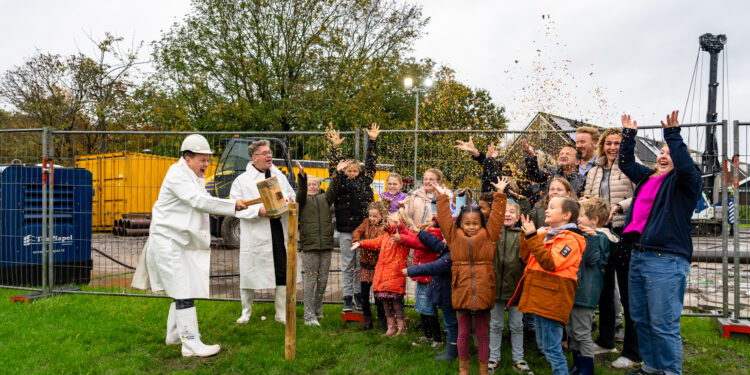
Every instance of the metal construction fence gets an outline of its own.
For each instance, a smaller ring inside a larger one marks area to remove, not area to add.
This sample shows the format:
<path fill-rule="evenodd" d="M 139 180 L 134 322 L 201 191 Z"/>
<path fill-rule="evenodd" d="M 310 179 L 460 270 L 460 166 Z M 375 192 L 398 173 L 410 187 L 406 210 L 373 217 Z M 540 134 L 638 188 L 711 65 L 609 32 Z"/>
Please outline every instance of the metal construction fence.
<path fill-rule="evenodd" d="M 130 288 L 132 277 L 147 238 L 151 211 L 167 169 L 179 158 L 181 141 L 189 132 L 137 132 L 53 131 L 49 129 L 13 129 L 0 131 L 0 287 L 35 290 L 132 296 L 165 296 Z M 706 204 L 714 209 L 696 221 L 701 230 L 693 236 L 694 253 L 685 296 L 685 315 L 750 317 L 750 244 L 750 185 L 748 165 L 748 123 L 729 123 L 683 124 L 681 133 L 697 164 L 702 162 L 706 129 L 714 129 L 720 141 L 717 159 L 722 169 L 717 171 L 715 186 L 705 186 Z M 384 191 L 387 172 L 399 172 L 404 178 L 404 189 L 408 191 L 419 185 L 420 176 L 428 167 L 443 170 L 447 186 L 479 188 L 482 167 L 466 153 L 451 147 L 472 137 L 478 149 L 484 151 L 491 142 L 496 143 L 509 172 L 521 179 L 524 174 L 523 155 L 517 142 L 521 137 L 546 154 L 555 155 L 560 146 L 573 143 L 575 127 L 546 129 L 531 127 L 525 131 L 451 130 L 383 130 L 377 140 L 376 161 L 379 173 L 373 184 L 374 193 Z M 215 151 L 207 172 L 208 184 L 218 191 L 220 183 L 231 183 L 227 176 L 243 171 L 249 158 L 241 141 L 245 138 L 276 138 L 287 145 L 286 149 L 274 146 L 274 163 L 286 170 L 289 161 L 302 161 L 307 173 L 322 178 L 325 188 L 328 175 L 327 157 L 330 143 L 323 132 L 203 132 Z M 237 231 L 227 230 L 222 217 L 212 219 L 211 300 L 239 300 L 239 250 L 230 235 Z M 646 164 L 654 163 L 662 142 L 662 126 L 647 126 L 639 128 L 636 155 Z M 341 132 L 343 155 L 362 160 L 369 141 L 365 130 Z M 340 252 L 335 249 L 325 299 L 329 303 L 340 303 L 342 294 Z M 272 299 L 273 291 L 260 292 L 259 300 Z"/>

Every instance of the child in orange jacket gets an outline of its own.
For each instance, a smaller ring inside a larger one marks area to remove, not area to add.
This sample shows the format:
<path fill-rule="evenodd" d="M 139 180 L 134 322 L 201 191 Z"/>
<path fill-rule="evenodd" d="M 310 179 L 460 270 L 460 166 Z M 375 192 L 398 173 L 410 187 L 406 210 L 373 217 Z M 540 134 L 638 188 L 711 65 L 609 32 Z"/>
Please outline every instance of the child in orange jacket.
<path fill-rule="evenodd" d="M 398 213 L 392 213 L 387 216 L 388 229 L 384 234 L 374 239 L 358 241 L 352 244 L 351 250 L 361 249 L 380 252 L 373 277 L 373 291 L 376 299 L 381 299 L 385 312 L 388 328 L 383 336 L 388 337 L 406 334 L 402 302 L 406 287 L 406 277 L 402 274 L 401 270 L 406 267 L 407 259 L 410 249 L 395 240 L 393 236 L 401 231 L 407 231 L 401 222 Z"/>
<path fill-rule="evenodd" d="M 370 303 L 370 292 L 372 288 L 372 284 L 379 253 L 375 251 L 368 251 L 364 250 L 360 252 L 360 268 L 359 277 L 361 293 L 361 302 L 363 314 L 363 319 L 361 330 L 365 330 L 372 329 L 372 315 Z M 382 235 L 387 229 L 386 217 L 389 211 L 389 204 L 381 200 L 376 202 L 371 202 L 368 207 L 368 216 L 352 234 L 352 241 L 355 242 L 362 240 L 374 239 Z M 385 331 L 385 315 L 381 301 L 376 298 L 376 307 L 378 314 L 378 328 Z"/>
<path fill-rule="evenodd" d="M 568 368 L 561 344 L 563 329 L 572 309 L 577 288 L 577 276 L 578 268 L 586 242 L 576 223 L 579 213 L 579 203 L 570 197 L 556 197 L 551 199 L 545 213 L 545 223 L 551 227 L 537 230 L 532 220 L 524 214 L 522 218 L 522 229 L 524 233 L 520 241 L 521 255 L 527 264 L 522 278 L 508 306 L 517 304 L 522 313 L 534 313 L 537 344 L 550 364 L 555 375 L 568 373 Z"/>

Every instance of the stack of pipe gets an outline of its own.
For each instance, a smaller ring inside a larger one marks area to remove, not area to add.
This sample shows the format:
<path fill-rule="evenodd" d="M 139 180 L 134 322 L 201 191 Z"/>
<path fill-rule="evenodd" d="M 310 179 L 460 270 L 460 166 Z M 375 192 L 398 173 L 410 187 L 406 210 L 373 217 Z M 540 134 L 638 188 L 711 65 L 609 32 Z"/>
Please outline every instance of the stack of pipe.
<path fill-rule="evenodd" d="M 149 229 L 151 221 L 151 213 L 131 213 L 129 214 L 124 214 L 122 219 L 115 220 L 113 229 L 112 231 L 114 235 L 119 236 L 131 237 L 148 236 L 149 234 Z"/>

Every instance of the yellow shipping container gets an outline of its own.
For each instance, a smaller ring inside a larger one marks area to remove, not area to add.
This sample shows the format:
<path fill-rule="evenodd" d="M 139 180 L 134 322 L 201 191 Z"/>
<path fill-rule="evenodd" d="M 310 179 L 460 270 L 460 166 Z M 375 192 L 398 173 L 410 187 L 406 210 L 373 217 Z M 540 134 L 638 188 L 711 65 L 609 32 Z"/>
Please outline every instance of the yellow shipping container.
<path fill-rule="evenodd" d="M 157 199 L 162 182 L 170 166 L 178 161 L 178 158 L 123 151 L 115 153 L 97 154 L 76 157 L 75 166 L 89 170 L 92 174 L 94 193 L 92 215 L 92 231 L 108 231 L 112 229 L 115 221 L 121 219 L 123 214 L 138 213 L 150 213 L 154 204 Z M 212 176 L 216 167 L 216 163 L 213 158 L 205 175 Z"/>

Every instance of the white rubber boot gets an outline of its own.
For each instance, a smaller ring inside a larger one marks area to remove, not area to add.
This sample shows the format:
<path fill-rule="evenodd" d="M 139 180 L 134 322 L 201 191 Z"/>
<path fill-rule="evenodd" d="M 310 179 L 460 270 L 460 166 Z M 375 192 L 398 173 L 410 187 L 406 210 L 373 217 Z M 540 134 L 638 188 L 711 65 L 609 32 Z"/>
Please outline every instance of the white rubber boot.
<path fill-rule="evenodd" d="M 242 312 L 240 317 L 236 321 L 236 323 L 241 324 L 247 324 L 251 316 L 252 310 L 252 306 L 254 298 L 254 289 L 240 289 L 241 295 L 241 300 Z"/>
<path fill-rule="evenodd" d="M 184 309 L 176 309 L 177 324 L 182 344 L 182 357 L 189 357 L 194 356 L 201 357 L 210 357 L 217 354 L 220 350 L 220 345 L 206 345 L 201 342 L 198 327 L 196 307 Z"/>
<path fill-rule="evenodd" d="M 165 341 L 166 345 L 175 345 L 181 343 L 179 332 L 177 326 L 176 318 L 175 313 L 176 309 L 174 301 L 170 305 L 167 323 L 166 337 Z"/>
<path fill-rule="evenodd" d="M 286 286 L 276 286 L 275 291 L 275 320 L 280 323 L 286 324 Z"/>

